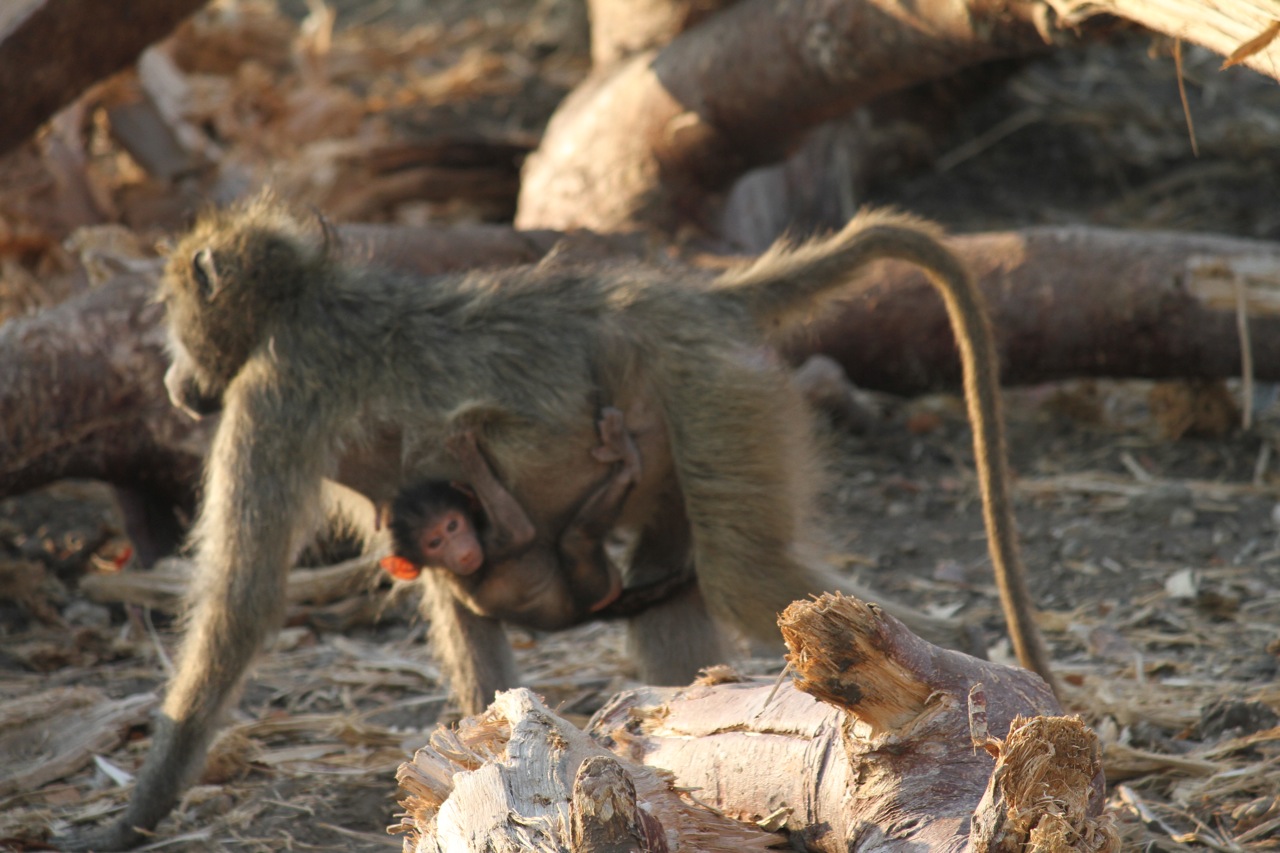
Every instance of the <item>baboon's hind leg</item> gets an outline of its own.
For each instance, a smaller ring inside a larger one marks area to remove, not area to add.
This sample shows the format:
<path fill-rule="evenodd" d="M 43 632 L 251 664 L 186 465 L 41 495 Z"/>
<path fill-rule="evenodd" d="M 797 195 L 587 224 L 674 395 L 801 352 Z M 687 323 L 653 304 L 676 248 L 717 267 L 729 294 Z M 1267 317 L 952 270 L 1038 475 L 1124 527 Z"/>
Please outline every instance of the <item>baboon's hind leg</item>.
<path fill-rule="evenodd" d="M 627 627 L 627 653 L 637 664 L 641 680 L 648 684 L 669 685 L 684 685 L 690 683 L 702 668 L 730 661 L 733 656 L 729 643 L 712 619 L 696 585 L 690 584 L 668 599 L 630 618 Z"/>
<path fill-rule="evenodd" d="M 746 364 L 698 375 L 674 391 L 670 404 L 673 446 L 691 531 L 693 555 L 703 596 L 714 614 L 740 627 L 755 642 L 778 642 L 777 615 L 792 602 L 826 591 L 841 591 L 879 604 L 929 641 L 971 653 L 983 651 L 963 622 L 933 618 L 840 577 L 823 565 L 814 546 L 813 498 L 821 482 L 806 408 L 781 372 Z"/>

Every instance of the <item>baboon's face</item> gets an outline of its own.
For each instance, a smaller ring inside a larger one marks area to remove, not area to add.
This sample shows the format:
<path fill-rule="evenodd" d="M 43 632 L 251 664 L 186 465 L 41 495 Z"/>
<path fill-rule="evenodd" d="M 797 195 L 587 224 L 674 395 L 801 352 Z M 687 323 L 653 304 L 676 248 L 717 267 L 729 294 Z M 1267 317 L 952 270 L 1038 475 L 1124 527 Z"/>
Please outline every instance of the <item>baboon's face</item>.
<path fill-rule="evenodd" d="M 165 386 L 172 404 L 198 420 L 207 415 L 213 415 L 222 409 L 222 391 L 208 390 L 202 385 L 196 365 L 190 354 L 181 342 L 171 337 L 168 347 L 170 353 L 171 363 L 164 377 Z"/>
<path fill-rule="evenodd" d="M 201 236 L 198 229 L 171 254 L 160 294 L 167 311 L 168 343 L 171 365 L 165 376 L 166 387 L 172 403 L 197 418 L 220 410 L 224 393 L 257 345 L 263 321 L 263 307 L 251 283 L 243 280 L 244 260 L 228 249 L 198 241 Z"/>

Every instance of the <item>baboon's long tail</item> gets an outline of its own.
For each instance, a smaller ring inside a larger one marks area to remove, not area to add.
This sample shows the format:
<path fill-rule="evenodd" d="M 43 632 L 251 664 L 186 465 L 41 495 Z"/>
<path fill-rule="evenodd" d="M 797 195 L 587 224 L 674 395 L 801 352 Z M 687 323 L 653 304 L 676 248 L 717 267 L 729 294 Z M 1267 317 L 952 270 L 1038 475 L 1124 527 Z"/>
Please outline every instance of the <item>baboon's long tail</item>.
<path fill-rule="evenodd" d="M 941 244 L 942 230 L 932 223 L 910 215 L 888 210 L 862 211 L 836 234 L 796 245 L 776 244 L 751 264 L 722 274 L 712 288 L 741 303 L 769 335 L 812 317 L 825 302 L 839 297 L 841 288 L 855 281 L 871 261 L 889 258 L 914 262 L 929 272 L 952 282 L 968 274 L 955 256 Z"/>
<path fill-rule="evenodd" d="M 1039 674 L 1058 692 L 1045 647 L 1035 622 L 1025 571 L 1019 553 L 1012 512 L 995 339 L 985 301 L 964 264 L 940 242 L 940 229 L 916 218 L 892 212 L 861 213 L 837 235 L 792 248 L 774 248 L 743 269 L 728 273 L 717 280 L 716 287 L 723 295 L 740 301 L 768 333 L 807 317 L 826 298 L 837 296 L 840 286 L 853 281 L 869 261 L 885 258 L 901 259 L 921 266 L 945 303 L 962 361 L 967 407 L 973 433 L 975 458 L 993 567 L 1014 649 L 1021 664 Z"/>

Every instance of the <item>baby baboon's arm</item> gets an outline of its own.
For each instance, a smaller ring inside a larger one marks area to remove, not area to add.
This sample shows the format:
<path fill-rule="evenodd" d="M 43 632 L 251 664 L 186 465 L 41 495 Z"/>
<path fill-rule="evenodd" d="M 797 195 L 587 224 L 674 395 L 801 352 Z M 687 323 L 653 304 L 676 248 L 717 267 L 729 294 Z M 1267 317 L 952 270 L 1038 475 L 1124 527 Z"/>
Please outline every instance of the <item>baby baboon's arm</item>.
<path fill-rule="evenodd" d="M 491 565 L 514 557 L 529 548 L 536 538 L 536 528 L 521 505 L 497 478 L 480 448 L 473 432 L 466 431 L 448 440 L 447 446 L 462 466 L 464 481 L 480 503 L 489 524 L 484 543 L 487 562 Z"/>

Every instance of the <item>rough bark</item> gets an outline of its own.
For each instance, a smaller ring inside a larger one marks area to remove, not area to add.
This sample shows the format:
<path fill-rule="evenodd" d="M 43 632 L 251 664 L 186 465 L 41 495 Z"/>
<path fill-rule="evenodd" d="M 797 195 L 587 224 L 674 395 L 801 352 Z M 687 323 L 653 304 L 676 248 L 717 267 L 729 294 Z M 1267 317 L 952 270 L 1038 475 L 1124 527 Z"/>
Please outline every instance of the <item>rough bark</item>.
<path fill-rule="evenodd" d="M 696 24 L 738 0 L 587 0 L 591 28 L 591 52 L 593 64 L 598 67 L 611 64 L 640 52 L 660 47 Z"/>
<path fill-rule="evenodd" d="M 186 17 L 205 4 L 206 0 L 133 0 L 127 3 L 105 3 L 98 0 L 12 0 L 0 13 L 0 92 L 5 92 L 5 121 L 0 126 L 0 155 L 8 151 L 28 137 L 44 121 L 80 94 L 86 87 L 133 62 L 145 47 L 167 34 Z"/>
<path fill-rule="evenodd" d="M 519 227 L 588 228 L 610 231 L 649 226 L 669 233 L 692 224 L 710 229 L 719 192 L 750 167 L 780 159 L 813 127 L 887 92 L 946 75 L 979 62 L 1045 50 L 1044 40 L 1031 21 L 1040 4 L 995 1 L 966 3 L 932 0 L 907 6 L 887 0 L 835 3 L 778 4 L 767 0 L 744 0 L 695 26 L 665 46 L 598 69 L 565 100 L 549 124 L 541 146 L 526 163 L 516 219 Z"/>
<path fill-rule="evenodd" d="M 1003 383 L 1023 384 L 1077 376 L 1156 378 L 1240 376 L 1241 350 L 1235 305 L 1237 284 L 1245 290 L 1256 378 L 1275 382 L 1280 374 L 1280 246 L 1262 241 L 1171 232 L 1129 232 L 1097 228 L 1048 227 L 952 238 L 951 245 L 974 272 L 987 296 L 999 342 Z M 817 350 L 841 362 L 857 386 L 909 394 L 959 384 L 960 375 L 946 313 L 922 275 L 906 265 L 888 262 L 871 271 L 853 299 L 796 338 L 789 351 L 797 360 Z"/>
<path fill-rule="evenodd" d="M 93 477 L 155 493 L 174 503 L 189 503 L 208 437 L 208 429 L 178 414 L 167 402 L 162 381 L 166 363 L 160 306 L 152 301 L 154 278 L 142 274 L 120 275 L 106 284 L 47 311 L 0 326 L 0 495 L 15 494 L 64 477 Z"/>
<path fill-rule="evenodd" d="M 994 315 L 1005 383 L 1028 383 L 1073 376 L 1172 378 L 1237 376 L 1241 370 L 1235 287 L 1245 288 L 1257 380 L 1280 381 L 1280 247 L 1259 241 L 1170 233 L 1129 233 L 1094 228 L 1042 228 L 953 238 L 951 244 L 976 273 Z M 67 476 L 94 477 L 160 494 L 177 503 L 190 503 L 207 431 L 171 410 L 161 384 L 165 360 L 158 307 L 150 302 L 154 281 L 141 276 L 123 276 L 56 308 L 0 327 L 0 497 Z M 944 310 L 927 283 L 908 265 L 885 263 L 849 289 L 849 302 L 798 335 L 786 351 L 797 363 L 816 352 L 839 360 L 855 385 L 905 394 L 959 385 L 959 370 Z M 345 253 L 428 273 L 463 267 L 528 262 L 544 256 L 558 240 L 553 232 L 516 232 L 498 226 L 451 229 L 351 226 L 340 229 Z M 643 243 L 626 238 L 578 238 L 567 252 L 591 259 L 643 255 Z"/>
<path fill-rule="evenodd" d="M 645 688 L 619 695 L 593 718 L 587 733 L 618 756 L 616 763 L 590 758 L 601 750 L 519 691 L 503 694 L 480 720 L 467 723 L 456 734 L 442 731 L 400 771 L 406 817 L 395 830 L 408 831 L 416 851 L 505 849 L 535 841 L 552 850 L 655 849 L 641 815 L 664 827 L 671 850 L 748 848 L 769 836 L 719 837 L 704 824 L 702 840 L 675 829 L 669 801 L 651 787 L 655 769 L 677 790 L 691 791 L 694 804 L 673 813 L 690 821 L 710 813 L 740 820 L 740 832 L 752 826 L 785 831 L 793 848 L 818 851 L 1115 851 L 1115 834 L 1100 816 L 1105 799 L 1097 738 L 1078 719 L 1047 716 L 1061 711 L 1046 685 L 1034 674 L 933 647 L 872 605 L 838 595 L 794 604 L 779 617 L 796 681 L 774 690 L 768 680 L 741 680 L 722 667 L 688 688 Z M 581 827 L 583 815 L 597 819 L 593 827 Z M 727 820 L 715 832 L 734 831 Z"/>

